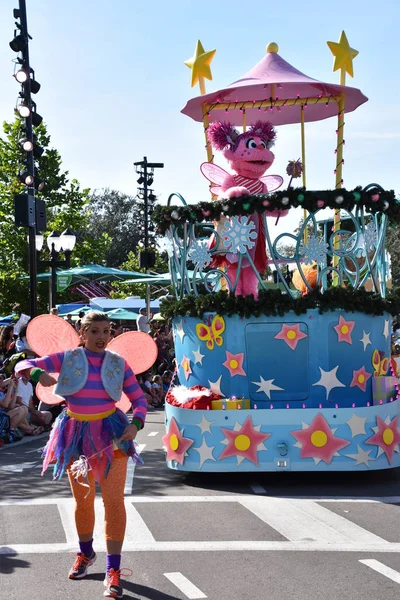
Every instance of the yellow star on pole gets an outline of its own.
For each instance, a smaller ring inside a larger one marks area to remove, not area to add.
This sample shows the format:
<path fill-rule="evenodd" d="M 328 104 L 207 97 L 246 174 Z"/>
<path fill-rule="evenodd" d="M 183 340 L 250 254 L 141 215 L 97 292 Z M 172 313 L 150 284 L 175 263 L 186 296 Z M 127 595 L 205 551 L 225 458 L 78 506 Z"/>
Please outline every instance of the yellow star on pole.
<path fill-rule="evenodd" d="M 183 63 L 190 68 L 192 72 L 191 82 L 191 86 L 193 87 L 204 78 L 212 80 L 212 77 L 210 65 L 213 58 L 216 52 L 216 49 L 206 52 L 205 51 L 199 39 L 197 43 L 194 56 Z"/>
<path fill-rule="evenodd" d="M 338 43 L 328 41 L 327 44 L 335 58 L 334 63 L 333 72 L 339 69 L 343 69 L 352 77 L 354 76 L 353 69 L 353 60 L 359 53 L 358 51 L 350 47 L 346 35 L 342 30 L 340 38 Z"/>

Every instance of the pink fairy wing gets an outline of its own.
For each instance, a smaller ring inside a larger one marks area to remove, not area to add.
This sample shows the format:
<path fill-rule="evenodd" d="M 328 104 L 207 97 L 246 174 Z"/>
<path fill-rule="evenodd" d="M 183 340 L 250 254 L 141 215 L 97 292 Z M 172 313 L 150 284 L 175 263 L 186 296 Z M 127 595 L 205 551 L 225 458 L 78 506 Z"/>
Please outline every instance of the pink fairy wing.
<path fill-rule="evenodd" d="M 260 180 L 267 186 L 268 192 L 272 192 L 278 189 L 283 183 L 283 179 L 281 176 L 277 175 L 267 175 L 260 178 Z"/>
<path fill-rule="evenodd" d="M 55 405 L 60 403 L 64 401 L 64 398 L 60 396 L 54 394 L 55 385 L 47 387 L 42 386 L 39 382 L 36 387 L 36 394 L 40 401 L 44 402 L 46 404 L 51 405 Z M 49 374 L 57 379 L 59 373 L 51 373 Z"/>
<path fill-rule="evenodd" d="M 38 356 L 43 356 L 75 348 L 79 345 L 79 336 L 73 327 L 63 319 L 57 316 L 45 314 L 36 317 L 29 322 L 27 329 L 27 340 L 29 345 Z"/>
<path fill-rule="evenodd" d="M 201 164 L 200 169 L 205 178 L 209 180 L 210 182 L 218 185 L 218 187 L 224 182 L 225 178 L 229 175 L 224 169 L 213 163 L 208 162 Z"/>
<path fill-rule="evenodd" d="M 143 373 L 152 367 L 157 358 L 158 352 L 157 345 L 149 334 L 142 332 L 128 332 L 114 338 L 108 345 L 109 350 L 118 354 L 124 358 L 135 374 Z"/>

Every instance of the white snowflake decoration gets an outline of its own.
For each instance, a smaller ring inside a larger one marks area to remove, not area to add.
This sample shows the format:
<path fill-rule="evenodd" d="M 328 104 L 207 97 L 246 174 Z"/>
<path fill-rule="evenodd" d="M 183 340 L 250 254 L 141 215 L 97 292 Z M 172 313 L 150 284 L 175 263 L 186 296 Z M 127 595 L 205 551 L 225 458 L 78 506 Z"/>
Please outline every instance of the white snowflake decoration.
<path fill-rule="evenodd" d="M 304 264 L 321 263 L 325 263 L 328 245 L 323 239 L 318 239 L 314 234 L 308 238 L 308 244 L 306 245 L 302 244 L 301 253 L 304 259 Z"/>
<path fill-rule="evenodd" d="M 359 246 L 356 253 L 356 256 L 361 257 L 366 257 L 367 252 L 373 251 L 376 247 L 377 243 L 377 232 L 375 224 L 372 220 L 371 222 L 367 224 L 364 230 L 364 233 L 359 235 Z"/>
<path fill-rule="evenodd" d="M 166 251 L 170 259 L 174 254 L 174 246 L 172 241 L 168 235 L 158 241 L 161 247 L 161 251 Z"/>
<path fill-rule="evenodd" d="M 253 221 L 249 221 L 248 217 L 242 216 L 237 217 L 233 217 L 225 223 L 223 230 L 222 228 L 223 244 L 224 248 L 232 252 L 236 251 L 241 254 L 245 254 L 247 250 L 253 248 L 255 245 L 255 239 L 257 238 L 257 234 L 255 230 L 255 225 Z"/>
<path fill-rule="evenodd" d="M 189 257 L 192 262 L 199 267 L 200 272 L 207 266 L 211 263 L 211 255 L 208 248 L 208 244 L 207 240 L 196 240 L 193 244 L 188 254 Z"/>

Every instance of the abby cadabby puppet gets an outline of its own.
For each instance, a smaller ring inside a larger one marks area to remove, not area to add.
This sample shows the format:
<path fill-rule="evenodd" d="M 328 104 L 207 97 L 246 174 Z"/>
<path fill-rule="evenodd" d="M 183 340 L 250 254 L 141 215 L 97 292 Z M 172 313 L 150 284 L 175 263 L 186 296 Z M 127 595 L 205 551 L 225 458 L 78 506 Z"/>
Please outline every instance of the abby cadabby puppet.
<path fill-rule="evenodd" d="M 275 142 L 276 131 L 270 122 L 258 121 L 245 132 L 241 134 L 229 123 L 215 122 L 208 127 L 207 136 L 213 148 L 220 150 L 229 163 L 234 173 L 230 174 L 213 163 L 203 163 L 200 168 L 204 176 L 212 183 L 211 192 L 226 200 L 228 205 L 230 199 L 245 196 L 264 194 L 275 190 L 281 186 L 283 179 L 278 175 L 264 175 L 265 171 L 270 168 L 275 158 L 270 149 Z M 217 226 L 218 242 L 213 235 L 210 246 L 217 247 L 211 267 L 224 266 L 232 286 L 236 284 L 235 295 L 253 295 L 256 300 L 258 296 L 258 279 L 256 271 L 261 274 L 266 270 L 267 262 L 263 216 L 255 213 L 249 217 L 238 217 L 246 220 L 247 224 L 252 224 L 250 236 L 254 241 L 248 248 L 248 258 L 243 258 L 239 268 L 239 256 L 236 248 L 228 247 L 225 228 L 227 217 L 222 217 Z M 285 216 L 288 211 L 266 211 L 267 216 Z M 236 252 L 225 252 L 230 249 Z M 268 206 L 267 199 L 264 205 Z"/>

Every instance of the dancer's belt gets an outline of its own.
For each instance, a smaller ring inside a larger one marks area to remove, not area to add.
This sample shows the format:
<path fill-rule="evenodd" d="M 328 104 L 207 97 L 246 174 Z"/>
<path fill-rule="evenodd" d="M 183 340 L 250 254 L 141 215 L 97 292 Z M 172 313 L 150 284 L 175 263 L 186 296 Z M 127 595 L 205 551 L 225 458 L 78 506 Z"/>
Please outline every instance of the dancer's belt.
<path fill-rule="evenodd" d="M 66 412 L 69 417 L 75 419 L 79 421 L 91 421 L 100 420 L 106 418 L 110 416 L 116 412 L 116 408 L 101 413 L 91 414 L 84 414 L 72 412 L 71 410 L 67 409 Z"/>

